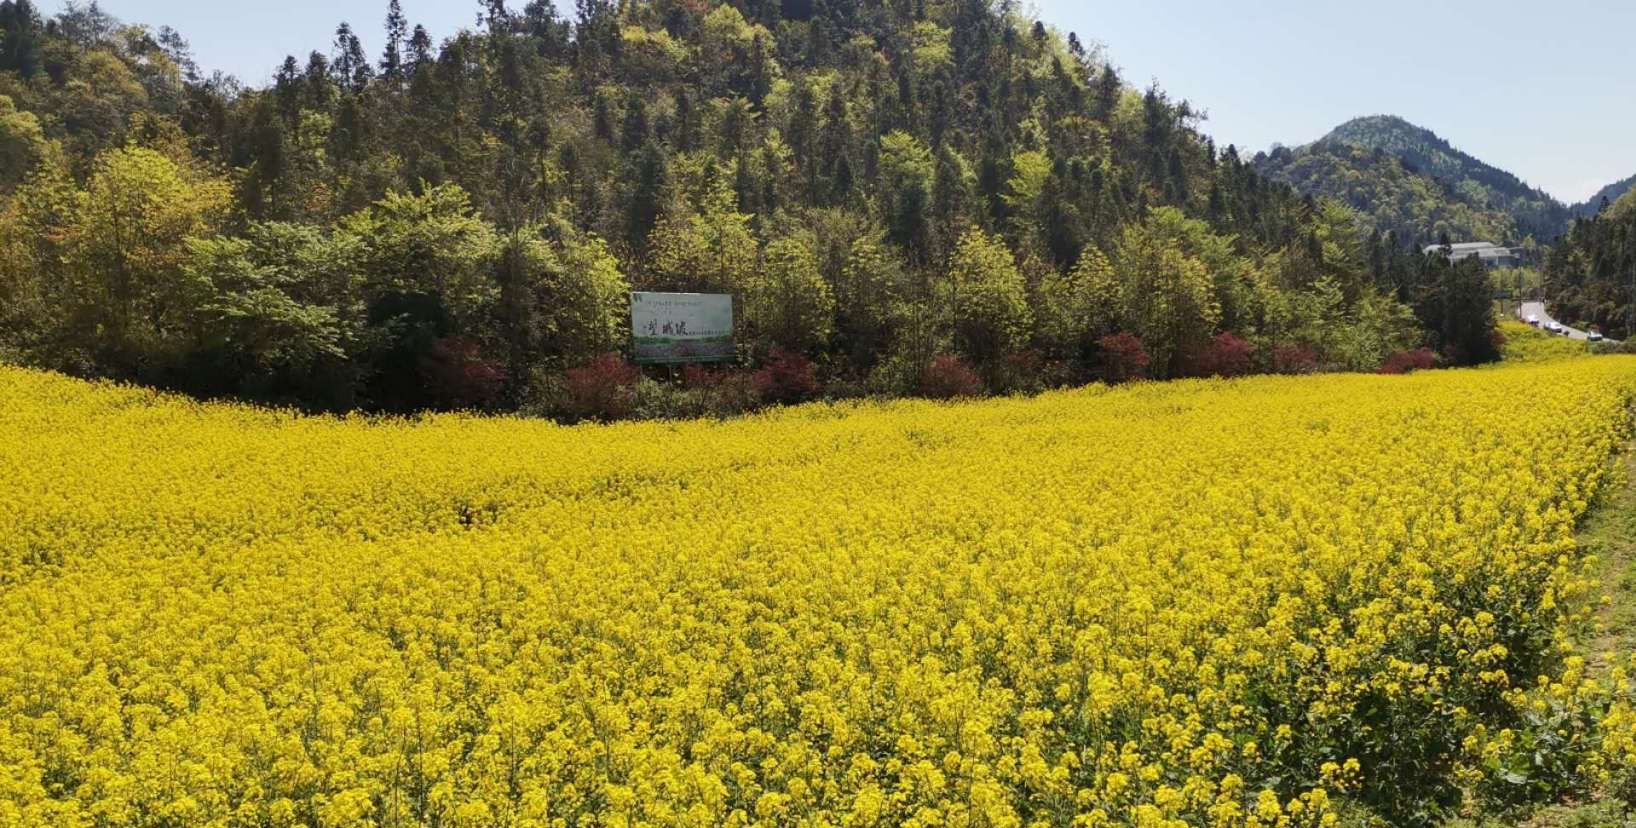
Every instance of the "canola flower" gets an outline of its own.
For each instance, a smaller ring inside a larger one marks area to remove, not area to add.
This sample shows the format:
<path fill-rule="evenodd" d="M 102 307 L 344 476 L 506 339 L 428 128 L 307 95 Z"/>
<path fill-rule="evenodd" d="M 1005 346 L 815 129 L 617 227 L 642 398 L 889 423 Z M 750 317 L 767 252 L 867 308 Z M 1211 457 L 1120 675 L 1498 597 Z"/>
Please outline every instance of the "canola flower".
<path fill-rule="evenodd" d="M 1592 587 L 1572 539 L 1576 521 L 1615 476 L 1610 458 L 1629 437 L 1636 359 L 1611 358 L 1400 377 L 1265 378 L 1066 391 L 1028 400 L 809 406 L 736 421 L 564 427 L 518 419 L 439 416 L 397 421 L 315 417 L 213 404 L 0 366 L 0 826 L 717 826 L 1332 826 L 1342 797 L 1397 819 L 1514 777 L 1540 712 L 1595 698 L 1612 726 L 1559 730 L 1573 773 L 1604 778 L 1636 758 L 1632 705 L 1610 702 L 1565 650 Z"/>

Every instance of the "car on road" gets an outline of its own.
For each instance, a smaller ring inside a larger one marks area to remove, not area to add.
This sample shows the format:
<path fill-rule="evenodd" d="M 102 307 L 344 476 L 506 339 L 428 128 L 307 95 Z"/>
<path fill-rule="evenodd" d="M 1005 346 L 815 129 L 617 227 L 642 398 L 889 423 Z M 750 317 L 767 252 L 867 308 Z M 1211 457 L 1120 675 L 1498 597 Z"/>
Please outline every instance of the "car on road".
<path fill-rule="evenodd" d="M 1605 341 L 1605 337 L 1601 334 L 1596 332 L 1590 332 L 1587 336 L 1588 342 L 1596 343 Z"/>
<path fill-rule="evenodd" d="M 1526 317 L 1526 323 L 1535 327 L 1540 327 L 1540 318 L 1536 315 L 1530 315 Z"/>

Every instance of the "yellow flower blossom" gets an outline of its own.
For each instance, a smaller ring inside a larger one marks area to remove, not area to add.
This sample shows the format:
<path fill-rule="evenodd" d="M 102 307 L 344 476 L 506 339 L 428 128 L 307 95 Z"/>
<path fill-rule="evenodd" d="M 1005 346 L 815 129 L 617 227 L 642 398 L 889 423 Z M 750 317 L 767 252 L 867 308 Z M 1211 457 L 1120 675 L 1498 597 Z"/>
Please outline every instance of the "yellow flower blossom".
<path fill-rule="evenodd" d="M 1447 722 L 1462 784 L 1476 784 L 1522 740 L 1505 729 L 1535 710 L 1611 698 L 1597 744 L 1603 774 L 1636 763 L 1636 690 L 1592 688 L 1582 665 L 1555 657 L 1591 592 L 1572 534 L 1585 509 L 1615 478 L 1608 458 L 1629 438 L 1636 360 L 1608 358 L 1486 370 L 1138 385 L 958 404 L 907 402 L 807 406 L 734 421 L 572 427 L 504 417 L 334 418 L 213 404 L 0 366 L 0 825 L 882 825 L 1335 825 L 1336 799 L 1404 783 L 1341 750 L 1361 739 L 1415 739 L 1384 721 L 1350 731 L 1382 703 L 1463 712 Z"/>

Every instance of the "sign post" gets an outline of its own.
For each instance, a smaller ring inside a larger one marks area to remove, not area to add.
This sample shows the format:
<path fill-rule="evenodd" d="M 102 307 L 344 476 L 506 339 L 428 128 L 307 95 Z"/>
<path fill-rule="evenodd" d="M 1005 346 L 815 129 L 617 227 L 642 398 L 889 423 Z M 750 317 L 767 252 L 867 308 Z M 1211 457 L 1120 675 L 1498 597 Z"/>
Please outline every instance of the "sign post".
<path fill-rule="evenodd" d="M 632 294 L 631 308 L 634 361 L 639 364 L 677 364 L 733 361 L 737 357 L 733 337 L 733 304 L 731 295 L 636 292 Z"/>

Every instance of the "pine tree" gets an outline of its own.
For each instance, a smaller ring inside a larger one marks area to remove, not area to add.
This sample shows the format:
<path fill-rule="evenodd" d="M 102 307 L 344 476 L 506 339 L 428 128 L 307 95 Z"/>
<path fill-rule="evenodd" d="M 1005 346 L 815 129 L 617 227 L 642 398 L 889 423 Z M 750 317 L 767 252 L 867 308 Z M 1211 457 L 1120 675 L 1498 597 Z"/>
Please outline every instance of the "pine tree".
<path fill-rule="evenodd" d="M 636 178 L 628 203 L 626 230 L 626 237 L 633 250 L 643 250 L 647 245 L 648 239 L 663 211 L 663 205 L 669 185 L 668 161 L 662 147 L 650 139 L 643 146 Z"/>
<path fill-rule="evenodd" d="M 336 85 L 356 93 L 362 91 L 372 76 L 373 72 L 360 40 L 347 22 L 342 22 L 336 30 L 333 59 L 331 63 L 331 70 Z"/>
<path fill-rule="evenodd" d="M 433 43 L 428 31 L 421 25 L 416 25 L 408 42 L 408 50 L 406 70 L 409 75 L 417 74 L 420 70 L 432 64 L 434 59 L 432 53 Z"/>
<path fill-rule="evenodd" d="M 479 0 L 479 5 L 481 9 L 480 22 L 493 34 L 506 33 L 510 31 L 512 23 L 512 15 L 506 5 L 506 0 Z"/>
<path fill-rule="evenodd" d="M 393 82 L 401 81 L 404 76 L 404 64 L 402 50 L 408 35 L 407 23 L 401 8 L 400 0 L 390 0 L 388 13 L 385 24 L 386 44 L 380 64 L 381 73 L 384 78 Z"/>
<path fill-rule="evenodd" d="M 625 117 L 621 132 L 621 147 L 624 152 L 632 152 L 642 147 L 649 140 L 649 126 L 645 103 L 641 97 L 633 97 L 626 106 Z"/>
<path fill-rule="evenodd" d="M 299 124 L 301 106 L 302 86 L 301 70 L 295 57 L 291 55 L 286 57 L 274 80 L 274 96 L 278 102 L 279 113 L 287 126 L 293 128 Z"/>
<path fill-rule="evenodd" d="M 309 56 L 304 78 L 303 108 L 327 113 L 333 105 L 334 90 L 329 59 L 319 51 L 313 51 Z"/>
<path fill-rule="evenodd" d="M 766 97 L 770 92 L 776 76 L 776 66 L 765 36 L 758 30 L 751 41 L 750 70 L 748 86 L 748 98 L 757 110 L 761 109 Z"/>
<path fill-rule="evenodd" d="M 551 0 L 530 0 L 524 8 L 522 22 L 525 33 L 536 42 L 539 53 L 542 57 L 554 58 L 566 53 L 569 42 L 569 24 L 559 19 L 557 11 Z"/>
<path fill-rule="evenodd" d="M 1100 119 L 1105 121 L 1111 118 L 1116 108 L 1123 90 L 1122 83 L 1116 70 L 1111 66 L 1104 67 L 1098 82 L 1097 95 L 1096 116 Z"/>
<path fill-rule="evenodd" d="M 818 131 L 818 103 L 816 94 L 810 83 L 802 82 L 796 92 L 795 109 L 791 116 L 788 130 L 787 139 L 801 171 L 802 183 L 805 187 L 809 205 L 818 203 L 820 167 L 817 149 Z"/>
<path fill-rule="evenodd" d="M 841 203 L 850 195 L 854 175 L 850 155 L 852 137 L 848 103 L 841 84 L 837 82 L 832 86 L 830 98 L 825 110 L 825 121 L 819 144 L 825 166 L 827 190 L 824 194 L 824 203 L 832 204 Z"/>
<path fill-rule="evenodd" d="M 698 128 L 692 97 L 685 89 L 677 89 L 674 93 L 674 121 L 673 144 L 679 152 L 690 152 L 696 148 Z"/>
<path fill-rule="evenodd" d="M 31 78 L 39 69 L 41 60 L 40 47 L 41 23 L 39 14 L 30 0 L 6 0 L 0 3 L 0 70 L 16 71 L 24 79 Z"/>

